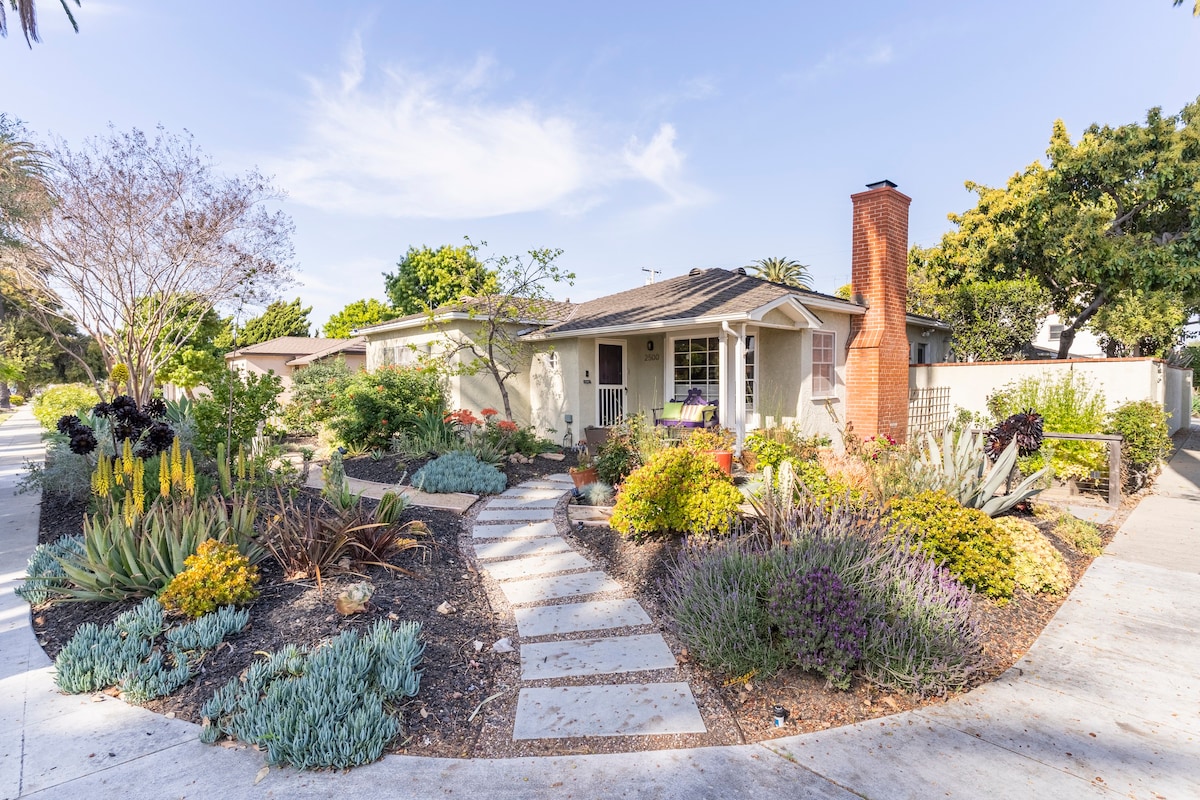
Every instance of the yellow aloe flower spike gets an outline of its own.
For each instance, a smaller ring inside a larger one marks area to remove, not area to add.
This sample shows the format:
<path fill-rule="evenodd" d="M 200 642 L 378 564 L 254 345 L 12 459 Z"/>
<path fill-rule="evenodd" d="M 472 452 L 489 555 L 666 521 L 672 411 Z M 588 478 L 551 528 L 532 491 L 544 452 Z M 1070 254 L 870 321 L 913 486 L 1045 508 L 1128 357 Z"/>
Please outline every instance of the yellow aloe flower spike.
<path fill-rule="evenodd" d="M 194 496 L 196 489 L 196 476 L 193 458 L 190 449 L 186 457 L 184 472 L 184 490 L 190 496 Z"/>
<path fill-rule="evenodd" d="M 183 465 L 181 455 L 181 446 L 178 437 L 175 437 L 172 444 L 170 465 L 171 469 L 171 481 L 173 485 L 177 487 L 182 486 L 184 479 Z"/>
<path fill-rule="evenodd" d="M 140 514 L 145 510 L 145 487 L 144 483 L 145 463 L 143 459 L 139 458 L 134 460 L 132 480 L 132 493 L 135 511 Z"/>
<path fill-rule="evenodd" d="M 170 470 L 168 459 L 164 456 L 160 456 L 159 481 L 160 493 L 161 497 L 165 498 L 169 497 L 172 485 Z"/>
<path fill-rule="evenodd" d="M 122 471 L 127 476 L 132 476 L 133 472 L 133 455 L 132 444 L 129 439 L 125 439 L 122 452 Z"/>
<path fill-rule="evenodd" d="M 129 526 L 133 526 L 136 515 L 133 504 L 129 498 L 126 498 L 123 504 L 123 514 L 125 522 Z"/>

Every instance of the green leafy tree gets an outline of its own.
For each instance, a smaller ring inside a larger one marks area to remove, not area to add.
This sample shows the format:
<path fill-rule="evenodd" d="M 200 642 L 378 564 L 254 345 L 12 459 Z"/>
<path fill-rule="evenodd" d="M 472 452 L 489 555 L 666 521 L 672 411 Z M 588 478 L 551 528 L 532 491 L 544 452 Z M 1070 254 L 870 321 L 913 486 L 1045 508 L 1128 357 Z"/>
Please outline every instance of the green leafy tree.
<path fill-rule="evenodd" d="M 37 27 L 35 0 L 9 0 L 9 5 L 16 14 L 23 34 L 29 47 L 32 48 L 32 43 L 41 41 Z M 78 33 L 79 27 L 67 0 L 60 0 L 61 5 L 67 17 L 75 32 Z M 0 0 L 0 37 L 7 37 L 7 20 L 3 1 Z M 74 0 L 75 6 L 80 7 L 80 0 Z"/>
<path fill-rule="evenodd" d="M 446 245 L 434 250 L 426 246 L 410 248 L 393 273 L 384 273 L 386 293 L 393 307 L 401 314 L 413 314 L 456 302 L 465 297 L 476 297 L 497 291 L 496 273 L 477 258 L 478 248 L 469 241 L 459 248 Z"/>
<path fill-rule="evenodd" d="M 216 342 L 228 327 L 229 322 L 221 318 L 215 310 L 210 307 L 194 330 L 179 349 L 159 372 L 157 376 L 158 383 L 168 383 L 182 388 L 189 399 L 195 399 L 194 391 L 217 372 L 224 369 L 223 351 Z M 174 333 L 168 330 L 167 336 Z"/>
<path fill-rule="evenodd" d="M 353 301 L 340 311 L 333 314 L 323 328 L 323 336 L 331 338 L 346 338 L 352 336 L 352 330 L 387 321 L 402 315 L 396 309 L 374 298 Z"/>
<path fill-rule="evenodd" d="M 1139 356 L 1167 357 L 1183 339 L 1185 325 L 1193 312 L 1180 297 L 1169 291 L 1151 292 L 1133 290 L 1122 293 L 1098 311 L 1090 327 L 1099 337 L 1108 357 Z"/>
<path fill-rule="evenodd" d="M 261 343 L 279 337 L 288 336 L 309 337 L 310 325 L 308 317 L 313 307 L 302 308 L 300 297 L 291 302 L 276 301 L 267 306 L 262 315 L 249 319 L 236 333 L 236 346 L 243 347 Z"/>
<path fill-rule="evenodd" d="M 808 266 L 792 259 L 779 257 L 770 257 L 757 260 L 746 267 L 758 278 L 772 282 L 807 290 L 811 290 L 812 280 Z"/>
<path fill-rule="evenodd" d="M 473 299 L 463 307 L 478 326 L 470 336 L 445 333 L 448 344 L 444 354 L 447 364 L 454 363 L 455 355 L 460 359 L 455 371 L 464 374 L 488 373 L 495 382 L 502 400 L 504 415 L 509 420 L 513 419 L 507 382 L 530 364 L 532 347 L 520 334 L 532 324 L 543 324 L 552 321 L 555 304 L 546 285 L 563 282 L 572 285 L 575 274 L 564 270 L 554 262 L 563 252 L 558 249 L 535 249 L 522 256 L 490 257 L 483 262 L 485 268 L 494 278 L 494 292 Z M 436 312 L 430 308 L 428 328 L 437 329 Z M 470 250 L 474 252 L 479 248 L 469 243 Z"/>
<path fill-rule="evenodd" d="M 915 246 L 909 250 L 907 307 L 909 312 L 939 319 L 950 325 L 952 329 L 951 350 L 955 358 L 965 361 L 992 361 L 1010 359 L 1032 341 L 1049 310 L 1048 294 L 1040 284 L 1031 279 L 1001 280 L 970 279 L 948 287 L 939 284 L 929 263 L 929 251 Z"/>
<path fill-rule="evenodd" d="M 233 369 L 221 369 L 211 376 L 209 387 L 211 394 L 198 401 L 195 406 L 197 432 L 195 443 L 202 452 L 211 457 L 216 456 L 218 444 L 226 444 L 228 454 L 232 454 L 239 444 L 248 444 L 268 420 L 280 412 L 278 398 L 282 391 L 282 379 L 273 373 L 257 374 L 245 374 Z"/>
<path fill-rule="evenodd" d="M 949 218 L 958 228 L 944 236 L 939 246 L 929 251 L 929 263 L 943 286 L 981 278 L 1034 278 L 1048 291 L 1052 308 L 1064 321 L 1059 357 L 1067 356 L 1077 331 L 1083 329 L 1104 306 L 1129 290 L 1168 291 L 1182 298 L 1200 295 L 1200 103 L 1198 99 L 1173 116 L 1164 116 L 1159 108 L 1149 110 L 1145 123 L 1115 127 L 1093 125 L 1073 144 L 1062 121 L 1055 122 L 1046 166 L 1036 162 L 1011 178 L 1003 190 L 967 183 L 979 198 L 975 208 Z"/>

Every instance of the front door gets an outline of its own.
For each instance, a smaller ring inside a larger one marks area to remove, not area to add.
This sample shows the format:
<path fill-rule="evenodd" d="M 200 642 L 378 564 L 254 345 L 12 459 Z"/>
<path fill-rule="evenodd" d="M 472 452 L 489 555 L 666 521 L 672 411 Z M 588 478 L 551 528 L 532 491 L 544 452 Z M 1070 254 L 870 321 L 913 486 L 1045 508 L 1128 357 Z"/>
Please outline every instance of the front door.
<path fill-rule="evenodd" d="M 597 343 L 597 424 L 601 427 L 606 427 L 616 424 L 625 414 L 626 385 L 625 380 L 625 355 L 623 342 L 602 341 Z"/>

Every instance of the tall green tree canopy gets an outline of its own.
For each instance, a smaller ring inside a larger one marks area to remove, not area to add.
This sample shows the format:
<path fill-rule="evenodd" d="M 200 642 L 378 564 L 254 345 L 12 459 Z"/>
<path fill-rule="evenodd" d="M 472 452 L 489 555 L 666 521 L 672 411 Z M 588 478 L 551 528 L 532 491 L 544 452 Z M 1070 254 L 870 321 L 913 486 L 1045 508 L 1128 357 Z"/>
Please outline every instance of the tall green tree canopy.
<path fill-rule="evenodd" d="M 354 329 L 383 322 L 401 316 L 400 312 L 388 305 L 374 298 L 354 301 L 332 315 L 322 330 L 324 336 L 330 338 L 346 338 L 351 336 Z"/>
<path fill-rule="evenodd" d="M 1159 108 L 1149 110 L 1145 123 L 1114 127 L 1093 125 L 1073 144 L 1062 121 L 1055 122 L 1045 165 L 1036 162 L 1012 177 L 1002 190 L 968 182 L 967 187 L 978 195 L 976 207 L 950 218 L 957 229 L 945 235 L 938 246 L 927 251 L 930 268 L 944 287 L 985 278 L 1034 279 L 1049 293 L 1051 307 L 1064 321 L 1059 357 L 1066 357 L 1076 334 L 1108 303 L 1128 291 L 1169 292 L 1186 301 L 1200 295 L 1200 103 L 1198 99 L 1173 116 L 1164 116 Z"/>
<path fill-rule="evenodd" d="M 757 277 L 772 282 L 807 290 L 811 289 L 812 281 L 808 266 L 790 258 L 774 257 L 768 257 L 756 261 L 746 267 Z"/>
<path fill-rule="evenodd" d="M 279 337 L 288 336 L 309 337 L 310 325 L 308 317 L 312 310 L 312 306 L 305 308 L 301 307 L 301 299 L 297 298 L 289 303 L 281 300 L 270 303 L 260 316 L 249 319 L 236 333 L 236 347 L 243 347 L 261 343 Z"/>
<path fill-rule="evenodd" d="M 384 273 L 386 293 L 393 307 L 403 314 L 413 314 L 454 302 L 466 296 L 474 297 L 497 291 L 497 278 L 495 270 L 490 269 L 477 258 L 478 246 L 468 243 L 459 247 L 445 245 L 435 250 L 426 246 L 410 248 L 393 273 Z"/>

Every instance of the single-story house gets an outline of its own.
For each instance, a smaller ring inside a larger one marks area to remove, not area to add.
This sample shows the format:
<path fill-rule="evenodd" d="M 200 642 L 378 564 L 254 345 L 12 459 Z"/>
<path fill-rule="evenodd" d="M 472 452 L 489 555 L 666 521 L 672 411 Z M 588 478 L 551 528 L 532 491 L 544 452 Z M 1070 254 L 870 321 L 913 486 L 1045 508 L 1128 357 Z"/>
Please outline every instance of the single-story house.
<path fill-rule="evenodd" d="M 851 421 L 857 436 L 887 434 L 903 441 L 908 420 L 909 364 L 942 361 L 947 350 L 950 328 L 937 320 L 906 314 L 909 198 L 884 180 L 853 196 L 852 300 L 769 282 L 746 274 L 745 270 L 704 269 L 578 304 L 555 303 L 512 329 L 528 347 L 508 386 L 515 418 L 556 439 L 579 439 L 585 426 L 608 426 L 624 415 L 653 412 L 697 393 L 716 407 L 719 423 L 735 431 L 739 449 L 747 431 L 772 423 L 798 423 L 807 433 L 828 435 L 837 443 L 841 426 Z M 461 341 L 479 335 L 479 318 L 462 305 L 393 320 L 357 330 L 367 341 L 367 369 L 448 353 L 450 340 Z M 501 407 L 499 393 L 492 377 L 483 371 L 450 377 L 450 406 L 466 408 Z"/>
<path fill-rule="evenodd" d="M 261 343 L 240 348 L 225 355 L 226 366 L 251 374 L 273 373 L 281 377 L 284 390 L 280 400 L 285 403 L 289 398 L 294 372 L 322 359 L 340 356 L 344 358 L 349 369 L 353 372 L 364 367 L 366 363 L 367 344 L 365 337 L 343 338 L 328 338 L 286 336 L 275 338 Z"/>

